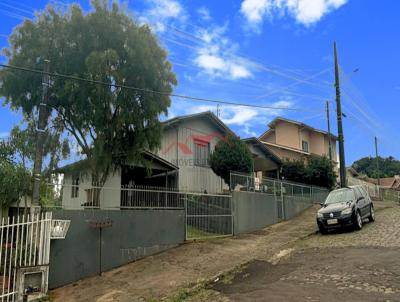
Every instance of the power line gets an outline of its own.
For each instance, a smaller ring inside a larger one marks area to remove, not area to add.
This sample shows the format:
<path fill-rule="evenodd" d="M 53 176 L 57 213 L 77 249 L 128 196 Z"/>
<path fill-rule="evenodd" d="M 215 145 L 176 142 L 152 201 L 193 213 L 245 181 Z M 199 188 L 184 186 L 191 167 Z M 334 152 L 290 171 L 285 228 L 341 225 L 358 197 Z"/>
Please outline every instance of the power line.
<path fill-rule="evenodd" d="M 105 81 L 93 80 L 84 78 L 65 74 L 61 74 L 52 72 L 46 72 L 41 70 L 11 65 L 4 64 L 0 64 L 1 67 L 16 70 L 27 72 L 35 73 L 40 75 L 47 74 L 50 76 L 62 78 L 94 84 L 104 85 L 105 86 L 124 89 L 156 94 L 162 95 L 195 101 L 209 102 L 229 105 L 236 106 L 257 108 L 266 109 L 280 110 L 297 111 L 310 111 L 314 112 L 319 111 L 324 111 L 321 109 L 304 108 L 282 107 L 276 106 L 258 105 L 242 103 L 233 102 L 222 100 L 213 99 L 196 97 L 153 90 L 149 89 L 117 84 L 104 82 Z"/>
<path fill-rule="evenodd" d="M 298 85 L 302 83 L 307 83 L 307 81 L 312 79 L 320 75 L 332 70 L 332 68 L 327 68 L 315 74 L 310 76 L 303 80 L 298 82 L 292 83 L 288 85 L 275 90 L 267 94 L 262 95 L 257 98 L 262 98 L 270 96 L 279 92 L 286 91 L 287 91 L 287 89 Z"/>
<path fill-rule="evenodd" d="M 1 2 L 0 1 L 0 5 L 5 6 L 5 7 L 14 9 L 22 13 L 29 14 L 29 15 L 33 15 L 33 13 L 31 11 L 24 9 L 18 7 L 7 3 Z"/>

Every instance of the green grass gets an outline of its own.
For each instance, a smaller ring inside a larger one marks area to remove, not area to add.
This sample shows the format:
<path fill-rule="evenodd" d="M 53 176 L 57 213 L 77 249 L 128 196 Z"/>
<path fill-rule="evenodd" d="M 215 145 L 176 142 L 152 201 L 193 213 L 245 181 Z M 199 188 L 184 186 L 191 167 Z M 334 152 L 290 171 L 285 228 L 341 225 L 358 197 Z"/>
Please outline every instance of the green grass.
<path fill-rule="evenodd" d="M 218 235 L 218 234 L 206 232 L 207 231 L 203 231 L 192 226 L 187 226 L 187 231 L 188 239 L 195 238 L 203 238 L 210 237 Z"/>

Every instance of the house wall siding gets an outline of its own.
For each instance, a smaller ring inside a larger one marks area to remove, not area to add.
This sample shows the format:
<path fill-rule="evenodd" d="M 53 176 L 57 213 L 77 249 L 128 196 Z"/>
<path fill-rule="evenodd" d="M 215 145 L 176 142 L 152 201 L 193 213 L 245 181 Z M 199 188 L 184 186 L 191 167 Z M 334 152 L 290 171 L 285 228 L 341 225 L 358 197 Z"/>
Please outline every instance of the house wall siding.
<path fill-rule="evenodd" d="M 180 190 L 194 191 L 197 192 L 220 193 L 226 186 L 222 179 L 215 174 L 210 167 L 204 166 L 196 166 L 194 162 L 194 139 L 196 138 L 210 142 L 210 153 L 212 153 L 218 141 L 226 135 L 206 118 L 196 118 L 183 121 L 178 124 L 164 129 L 164 133 L 161 142 L 161 147 L 156 154 L 161 157 L 171 162 L 179 167 L 179 176 L 178 181 Z"/>
<path fill-rule="evenodd" d="M 290 123 L 278 122 L 275 127 L 276 143 L 277 144 L 293 148 L 301 149 L 299 137 L 299 131 L 298 126 Z"/>
<path fill-rule="evenodd" d="M 72 183 L 72 179 L 77 174 L 69 173 L 64 173 L 62 204 L 64 209 L 83 209 L 82 204 L 87 201 L 87 197 L 85 189 L 92 186 L 92 179 L 91 174 L 89 170 L 79 172 L 79 195 L 75 198 L 71 197 Z M 100 204 L 101 208 L 117 208 L 120 206 L 121 186 L 121 172 L 119 168 L 115 172 L 111 172 L 108 177 L 104 185 L 107 189 L 101 191 Z"/>

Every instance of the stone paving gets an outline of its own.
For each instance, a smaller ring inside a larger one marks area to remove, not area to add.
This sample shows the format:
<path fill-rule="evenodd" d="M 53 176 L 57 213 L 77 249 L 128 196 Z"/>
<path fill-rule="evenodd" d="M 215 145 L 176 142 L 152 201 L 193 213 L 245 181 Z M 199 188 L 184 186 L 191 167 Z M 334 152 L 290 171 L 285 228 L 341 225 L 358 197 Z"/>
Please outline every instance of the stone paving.
<path fill-rule="evenodd" d="M 353 232 L 349 231 L 336 232 L 326 235 L 317 235 L 303 240 L 302 244 L 306 247 L 331 247 L 362 246 L 385 247 L 400 247 L 400 206 L 392 206 L 394 207 L 381 210 L 376 212 L 376 221 L 372 223 L 365 222 L 362 230 Z"/>
<path fill-rule="evenodd" d="M 372 223 L 365 222 L 362 231 L 339 231 L 326 235 L 316 234 L 304 238 L 289 245 L 266 261 L 255 260 L 251 262 L 229 278 L 228 282 L 222 280 L 212 284 L 199 295 L 192 296 L 190 301 L 210 301 L 207 296 L 216 298 L 212 301 L 336 301 L 400 301 L 400 207 L 395 205 L 385 208 L 388 204 L 376 203 L 376 221 Z"/>

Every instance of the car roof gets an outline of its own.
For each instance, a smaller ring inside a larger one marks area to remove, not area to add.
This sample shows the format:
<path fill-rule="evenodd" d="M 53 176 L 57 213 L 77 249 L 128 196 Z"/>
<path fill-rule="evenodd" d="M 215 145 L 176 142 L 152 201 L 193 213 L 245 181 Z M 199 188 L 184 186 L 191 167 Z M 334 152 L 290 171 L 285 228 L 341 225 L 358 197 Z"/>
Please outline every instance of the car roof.
<path fill-rule="evenodd" d="M 336 189 L 330 192 L 334 192 L 343 191 L 351 190 L 354 188 L 348 187 L 344 187 L 346 188 L 342 188 Z"/>

